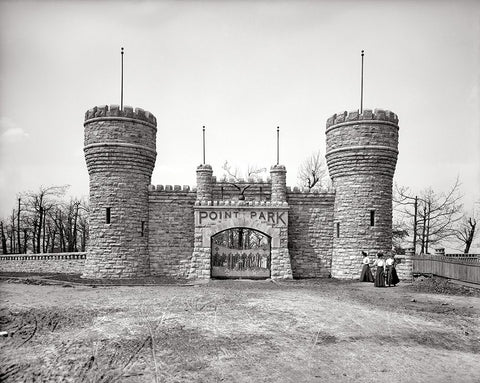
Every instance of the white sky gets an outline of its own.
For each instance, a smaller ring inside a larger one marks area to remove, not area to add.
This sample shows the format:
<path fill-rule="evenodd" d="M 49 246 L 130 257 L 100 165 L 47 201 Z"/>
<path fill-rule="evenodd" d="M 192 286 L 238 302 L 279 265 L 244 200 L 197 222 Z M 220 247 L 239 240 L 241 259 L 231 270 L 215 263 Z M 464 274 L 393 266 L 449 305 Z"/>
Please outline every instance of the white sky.
<path fill-rule="evenodd" d="M 280 162 L 288 168 L 287 185 L 296 186 L 298 165 L 315 150 L 325 151 L 325 122 L 334 112 L 359 109 L 360 79 L 360 50 L 365 49 L 365 85 L 364 108 L 387 108 L 398 114 L 400 121 L 400 151 L 395 181 L 416 191 L 432 186 L 437 191 L 446 191 L 460 176 L 466 209 L 480 213 L 480 1 L 208 1 L 102 2 L 79 1 L 0 2 L 0 217 L 9 214 L 14 207 L 16 194 L 43 186 L 70 184 L 71 195 L 88 195 L 88 176 L 83 155 L 83 123 L 85 111 L 95 105 L 120 103 L 120 47 L 125 46 L 125 104 L 150 110 L 158 119 L 156 168 L 151 182 L 155 184 L 195 184 L 195 168 L 202 161 L 201 138 L 202 124 L 207 126 L 207 160 L 219 178 L 224 160 L 244 169 L 250 164 L 269 168 L 276 160 L 276 126 L 281 128 Z"/>

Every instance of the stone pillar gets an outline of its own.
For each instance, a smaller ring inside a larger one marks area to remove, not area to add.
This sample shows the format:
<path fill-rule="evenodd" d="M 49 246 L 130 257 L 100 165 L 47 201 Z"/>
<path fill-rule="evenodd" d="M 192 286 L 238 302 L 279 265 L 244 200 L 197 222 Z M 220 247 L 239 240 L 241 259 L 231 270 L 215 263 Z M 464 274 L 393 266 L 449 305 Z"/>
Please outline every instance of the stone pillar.
<path fill-rule="evenodd" d="M 270 168 L 271 182 L 271 202 L 286 202 L 286 169 L 284 165 L 275 165 Z"/>
<path fill-rule="evenodd" d="M 392 249 L 392 187 L 398 152 L 398 118 L 394 113 L 385 110 L 375 109 L 375 111 L 365 109 L 361 115 L 358 110 L 350 113 L 344 112 L 335 115 L 328 119 L 326 133 L 326 160 L 336 193 L 334 207 L 334 231 L 332 261 L 332 277 L 344 279 L 357 279 L 361 270 L 362 262 L 361 251 L 387 252 Z"/>
<path fill-rule="evenodd" d="M 212 201 L 213 197 L 213 171 L 211 165 L 203 164 L 198 166 L 196 171 L 197 179 L 197 201 Z"/>
<path fill-rule="evenodd" d="M 399 255 L 395 257 L 401 261 L 396 267 L 397 273 L 399 277 L 400 281 L 407 281 L 411 282 L 413 279 L 413 257 L 415 256 L 415 252 L 414 248 L 407 248 L 405 251 L 405 255 Z"/>
<path fill-rule="evenodd" d="M 143 109 L 126 106 L 121 111 L 118 105 L 95 107 L 86 112 L 84 126 L 85 140 L 84 152 L 90 180 L 90 210 L 89 215 L 90 233 L 84 272 L 82 276 L 86 278 L 131 278 L 149 275 L 148 234 L 148 189 L 156 157 L 156 117 Z"/>

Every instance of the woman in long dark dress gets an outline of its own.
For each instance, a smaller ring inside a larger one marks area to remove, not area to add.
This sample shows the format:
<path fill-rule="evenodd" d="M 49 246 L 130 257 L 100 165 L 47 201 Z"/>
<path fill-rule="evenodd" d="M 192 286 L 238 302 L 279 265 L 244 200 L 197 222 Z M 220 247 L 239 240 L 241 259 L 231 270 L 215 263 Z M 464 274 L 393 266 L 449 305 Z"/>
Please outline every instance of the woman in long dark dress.
<path fill-rule="evenodd" d="M 396 263 L 394 257 L 390 254 L 386 261 L 385 260 L 386 270 L 386 282 L 390 288 L 391 285 L 397 286 L 395 285 L 399 283 L 399 280 L 396 270 Z"/>
<path fill-rule="evenodd" d="M 377 266 L 375 277 L 374 286 L 377 287 L 385 287 L 385 261 L 383 258 L 383 253 L 379 252 L 377 255 L 377 259 L 374 264 L 375 265 Z"/>
<path fill-rule="evenodd" d="M 362 272 L 361 270 L 360 281 L 363 282 L 374 282 L 373 274 L 372 273 L 370 269 L 370 260 L 367 253 L 364 251 L 362 251 L 362 255 L 364 256 L 363 261 Z"/>

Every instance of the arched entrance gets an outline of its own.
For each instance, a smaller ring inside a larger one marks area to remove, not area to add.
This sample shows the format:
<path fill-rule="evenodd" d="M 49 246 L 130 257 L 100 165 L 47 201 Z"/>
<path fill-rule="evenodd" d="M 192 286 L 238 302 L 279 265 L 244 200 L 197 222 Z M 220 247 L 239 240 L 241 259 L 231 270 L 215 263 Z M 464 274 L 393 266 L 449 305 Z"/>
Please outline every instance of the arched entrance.
<path fill-rule="evenodd" d="M 217 233 L 211 237 L 211 278 L 236 279 L 263 279 L 270 278 L 271 274 L 271 237 L 260 231 L 246 227 L 234 227 Z"/>

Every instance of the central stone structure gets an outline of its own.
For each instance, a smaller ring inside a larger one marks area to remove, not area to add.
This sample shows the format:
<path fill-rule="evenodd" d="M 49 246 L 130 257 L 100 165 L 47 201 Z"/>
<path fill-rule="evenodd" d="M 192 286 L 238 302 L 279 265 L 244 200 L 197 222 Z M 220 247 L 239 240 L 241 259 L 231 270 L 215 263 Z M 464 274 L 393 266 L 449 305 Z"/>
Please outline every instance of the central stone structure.
<path fill-rule="evenodd" d="M 132 278 L 150 275 L 197 279 L 222 278 L 269 278 L 280 279 L 326 277 L 349 279 L 359 278 L 362 260 L 361 251 L 390 251 L 392 247 L 392 183 L 398 152 L 398 118 L 394 113 L 380 109 L 338 113 L 328 119 L 326 134 L 327 142 L 326 159 L 335 190 L 310 192 L 286 186 L 286 168 L 281 165 L 271 166 L 269 180 L 217 181 L 209 164 L 197 166 L 197 187 L 150 185 L 156 154 L 156 118 L 144 109 L 113 106 L 98 106 L 87 111 L 85 118 L 85 155 L 90 178 L 90 235 L 83 278 Z"/>

